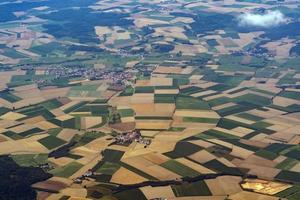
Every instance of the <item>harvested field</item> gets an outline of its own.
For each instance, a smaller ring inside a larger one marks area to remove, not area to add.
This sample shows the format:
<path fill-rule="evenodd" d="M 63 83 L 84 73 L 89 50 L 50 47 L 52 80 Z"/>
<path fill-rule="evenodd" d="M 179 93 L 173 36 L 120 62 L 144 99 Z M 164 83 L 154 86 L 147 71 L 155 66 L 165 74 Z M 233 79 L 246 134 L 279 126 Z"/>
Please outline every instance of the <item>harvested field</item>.
<path fill-rule="evenodd" d="M 173 84 L 173 79 L 171 78 L 155 77 L 151 77 L 150 82 L 151 85 L 154 86 L 172 86 Z"/>
<path fill-rule="evenodd" d="M 211 179 L 205 180 L 205 182 L 208 186 L 211 192 L 214 196 L 228 195 L 237 193 L 242 191 L 242 189 L 239 184 L 242 180 L 240 177 L 230 176 L 223 176 L 215 179 Z"/>
<path fill-rule="evenodd" d="M 185 30 L 183 28 L 179 27 L 175 27 L 169 26 L 171 27 L 160 27 L 156 28 L 154 33 L 152 34 L 155 36 L 162 36 L 171 38 L 188 39 L 186 35 L 184 34 Z"/>
<path fill-rule="evenodd" d="M 19 113 L 11 112 L 9 112 L 5 114 L 0 117 L 2 119 L 8 120 L 15 121 L 22 118 L 26 117 L 27 116 Z"/>
<path fill-rule="evenodd" d="M 161 154 L 157 153 L 148 153 L 150 154 L 146 154 L 142 157 L 149 161 L 155 164 L 159 165 L 167 161 L 168 159 L 169 161 L 169 158 Z"/>
<path fill-rule="evenodd" d="M 86 117 L 81 117 L 81 128 L 84 129 L 88 129 L 102 123 L 102 117 L 99 117 L 90 116 Z"/>
<path fill-rule="evenodd" d="M 175 105 L 173 104 L 168 104 L 162 103 L 164 104 L 156 103 L 154 104 L 152 103 L 148 104 L 132 104 L 131 106 L 134 111 L 135 111 L 137 117 L 138 116 L 155 116 L 159 117 L 168 116 L 172 116 L 175 109 Z"/>
<path fill-rule="evenodd" d="M 69 129 L 63 129 L 62 132 L 61 130 L 57 136 L 59 138 L 65 141 L 69 141 L 77 134 L 81 135 L 81 132 L 77 130 Z"/>
<path fill-rule="evenodd" d="M 134 122 L 126 122 L 124 123 L 119 123 L 110 125 L 111 128 L 117 131 L 122 133 L 131 131 L 135 129 L 136 125 L 136 123 Z"/>
<path fill-rule="evenodd" d="M 140 93 L 138 94 L 134 94 L 131 98 L 131 103 L 134 104 L 139 104 L 154 103 L 154 94 Z"/>
<path fill-rule="evenodd" d="M 154 73 L 161 74 L 182 74 L 180 73 L 184 70 L 180 67 L 168 67 L 161 66 L 157 67 L 154 71 Z"/>
<path fill-rule="evenodd" d="M 170 24 L 166 21 L 158 20 L 147 18 L 136 18 L 134 22 L 135 25 L 139 28 L 146 26 L 153 25 Z"/>
<path fill-rule="evenodd" d="M 3 155 L 8 154 L 25 152 L 32 153 L 47 153 L 48 151 L 48 149 L 46 148 L 38 142 L 36 141 L 43 138 L 47 136 L 46 134 L 42 134 L 44 135 L 39 135 L 28 138 L 15 141 L 6 141 L 1 143 L 0 148 L 0 154 Z"/>
<path fill-rule="evenodd" d="M 68 185 L 62 182 L 49 179 L 49 180 L 37 183 L 32 185 L 33 188 L 35 188 L 49 190 L 58 192 L 63 189 L 67 187 Z"/>
<path fill-rule="evenodd" d="M 189 117 L 206 118 L 219 118 L 219 116 L 216 112 L 210 111 L 201 111 L 185 110 L 176 110 L 174 116 L 185 117 Z"/>
<path fill-rule="evenodd" d="M 162 197 L 166 198 L 175 197 L 175 196 L 171 187 L 172 186 L 167 186 L 157 187 L 145 186 L 147 187 L 143 187 L 140 189 L 146 197 L 148 199 L 153 199 Z"/>
<path fill-rule="evenodd" d="M 197 152 L 187 157 L 191 158 L 190 159 L 194 160 L 199 163 L 205 163 L 214 159 L 216 159 L 216 157 L 210 153 L 205 150 L 203 150 L 198 152 Z"/>
<path fill-rule="evenodd" d="M 142 129 L 159 130 L 164 130 L 169 129 L 172 122 L 171 120 L 136 120 L 136 128 L 138 129 Z"/>
<path fill-rule="evenodd" d="M 111 181 L 112 183 L 125 184 L 133 184 L 140 183 L 146 181 L 147 181 L 147 179 L 127 169 L 123 167 L 122 167 L 112 176 Z"/>
<path fill-rule="evenodd" d="M 58 126 L 47 121 L 43 121 L 39 122 L 35 125 L 39 128 L 45 130 L 53 129 L 54 128 L 58 128 Z"/>
<path fill-rule="evenodd" d="M 204 46 L 200 45 L 175 45 L 175 49 L 172 51 L 175 53 L 182 52 L 183 55 L 187 55 L 194 56 L 197 54 L 203 53 L 208 51 L 207 50 Z"/>
<path fill-rule="evenodd" d="M 229 198 L 233 200 L 242 200 L 240 199 L 247 200 L 251 200 L 255 199 L 264 200 L 278 200 L 278 197 L 274 197 L 267 195 L 258 194 L 253 192 L 241 191 L 243 192 L 240 192 L 236 194 L 230 195 Z"/>

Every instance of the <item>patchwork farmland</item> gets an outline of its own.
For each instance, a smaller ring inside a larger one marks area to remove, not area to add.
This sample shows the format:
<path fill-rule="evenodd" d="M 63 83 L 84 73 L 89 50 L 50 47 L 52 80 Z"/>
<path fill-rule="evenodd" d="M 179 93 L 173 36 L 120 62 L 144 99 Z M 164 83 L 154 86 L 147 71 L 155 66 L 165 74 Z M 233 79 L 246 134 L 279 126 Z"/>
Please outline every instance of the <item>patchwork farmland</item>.
<path fill-rule="evenodd" d="M 242 0 L 207 1 L 161 0 L 132 0 L 38 1 L 25 0 L 21 1 L 8 0 L 0 5 L 0 177 L 3 182 L 0 192 L 4 199 L 70 200 L 74 199 L 129 200 L 177 199 L 248 200 L 258 199 L 263 200 L 298 200 L 300 195 L 300 114 L 299 21 L 300 11 L 298 1 Z M 270 27 L 261 26 L 255 27 L 243 26 L 241 19 L 246 13 L 261 17 L 280 12 L 284 18 L 278 25 Z"/>
<path fill-rule="evenodd" d="M 157 198 L 161 195 L 170 198 L 189 196 L 204 196 L 211 198 L 218 196 L 235 199 L 244 198 L 255 198 L 274 199 L 278 197 L 295 196 L 293 190 L 299 183 L 299 160 L 297 127 L 300 123 L 296 105 L 300 105 L 296 90 L 281 89 L 274 85 L 246 87 L 244 81 L 234 85 L 206 80 L 206 74 L 198 76 L 199 69 L 194 68 L 188 72 L 154 70 L 151 76 L 136 78 L 129 94 L 126 89 L 111 96 L 107 97 L 85 95 L 81 92 L 75 95 L 74 91 L 97 91 L 97 95 L 109 91 L 109 87 L 102 87 L 90 81 L 88 87 L 83 83 L 63 89 L 65 96 L 55 94 L 50 97 L 35 85 L 19 86 L 8 92 L 3 93 L 1 97 L 7 104 L 1 107 L 1 139 L 0 154 L 9 154 L 14 161 L 22 166 L 43 166 L 53 177 L 45 182 L 33 185 L 38 191 L 42 191 L 45 186 L 53 188 L 58 184 L 64 186 L 54 190 L 58 193 L 48 195 L 55 197 L 72 196 L 95 198 L 100 191 L 106 191 L 102 196 L 106 198 L 129 198 L 138 196 L 142 199 Z M 135 142 L 120 144 L 111 141 L 116 135 L 131 131 L 135 129 L 140 130 L 141 136 L 151 141 L 148 145 Z M 181 181 L 183 183 L 174 182 L 168 186 L 138 186 L 144 182 L 173 181 Z M 119 185 L 136 185 L 135 189 L 121 191 L 117 193 Z M 33 90 L 39 92 L 40 98 L 22 94 Z M 32 98 L 36 99 L 35 105 L 30 103 Z M 255 189 L 259 183 L 264 189 Z M 47 92 L 59 90 L 54 87 Z M 270 193 L 268 187 L 275 187 Z M 193 178 L 199 181 L 190 182 Z M 108 187 L 107 183 L 114 184 Z M 266 196 L 271 194 L 275 197 Z"/>

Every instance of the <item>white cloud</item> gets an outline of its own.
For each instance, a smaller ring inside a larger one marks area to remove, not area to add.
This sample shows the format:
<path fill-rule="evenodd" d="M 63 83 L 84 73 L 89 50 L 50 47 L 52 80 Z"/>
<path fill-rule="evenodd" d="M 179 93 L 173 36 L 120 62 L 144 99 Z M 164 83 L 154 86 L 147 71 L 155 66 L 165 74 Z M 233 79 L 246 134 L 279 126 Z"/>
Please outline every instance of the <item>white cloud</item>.
<path fill-rule="evenodd" d="M 249 26 L 266 27 L 270 27 L 277 26 L 279 25 L 287 22 L 287 18 L 281 12 L 277 10 L 273 11 L 268 11 L 267 13 L 263 14 L 259 14 L 247 13 L 243 14 L 238 17 L 239 23 L 239 25 L 244 26 Z"/>

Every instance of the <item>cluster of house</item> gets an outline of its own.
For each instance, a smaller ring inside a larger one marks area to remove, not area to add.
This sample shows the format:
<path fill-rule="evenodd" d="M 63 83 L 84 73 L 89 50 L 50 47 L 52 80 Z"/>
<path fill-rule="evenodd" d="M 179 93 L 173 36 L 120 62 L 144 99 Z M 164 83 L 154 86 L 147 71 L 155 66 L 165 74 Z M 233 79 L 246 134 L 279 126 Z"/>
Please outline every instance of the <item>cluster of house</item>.
<path fill-rule="evenodd" d="M 48 163 L 42 163 L 44 164 L 40 164 L 37 166 L 47 172 L 48 171 L 52 170 L 53 169 L 55 168 L 50 164 Z"/>
<path fill-rule="evenodd" d="M 72 181 L 77 184 L 81 184 L 83 180 L 85 180 L 89 177 L 95 174 L 94 173 L 90 168 L 89 170 L 82 175 L 82 176 L 78 177 Z"/>
<path fill-rule="evenodd" d="M 145 144 L 143 145 L 148 146 L 151 142 L 151 140 L 143 138 L 139 130 L 135 130 L 127 133 L 120 134 L 115 137 L 114 136 L 114 141 L 118 144 L 123 144 L 135 142 L 142 144 Z"/>
<path fill-rule="evenodd" d="M 97 80 L 101 79 L 110 80 L 113 82 L 116 82 L 122 80 L 127 80 L 131 78 L 132 78 L 132 74 L 129 72 L 125 70 L 121 69 L 108 69 L 110 70 L 103 69 L 99 69 L 83 67 L 79 66 L 70 67 L 64 67 L 60 66 L 58 67 L 52 67 L 46 68 L 45 73 L 47 75 L 53 75 L 57 78 L 63 78 L 67 77 L 68 78 L 85 77 L 92 80 Z"/>
<path fill-rule="evenodd" d="M 64 66 L 60 66 L 42 67 L 34 68 L 31 66 L 23 66 L 21 69 L 26 71 L 31 70 L 36 70 L 39 74 L 48 75 L 56 78 L 54 79 L 63 79 L 68 78 L 66 79 L 75 78 L 85 78 L 89 80 L 109 80 L 113 87 L 118 90 L 124 89 L 124 85 L 128 85 L 128 81 L 132 79 L 134 75 L 134 71 L 131 69 L 114 68 L 106 69 L 100 69 L 77 66 L 68 67 Z M 43 78 L 34 81 L 38 84 L 43 86 L 47 85 L 47 83 L 51 84 L 51 80 L 46 80 Z"/>

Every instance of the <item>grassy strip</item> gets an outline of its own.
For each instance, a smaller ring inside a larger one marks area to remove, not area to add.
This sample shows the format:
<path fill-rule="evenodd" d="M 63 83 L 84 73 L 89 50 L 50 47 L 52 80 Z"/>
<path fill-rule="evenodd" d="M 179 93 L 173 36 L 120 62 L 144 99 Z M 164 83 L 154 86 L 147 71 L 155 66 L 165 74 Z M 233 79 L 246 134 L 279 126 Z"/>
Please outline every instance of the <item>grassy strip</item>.
<path fill-rule="evenodd" d="M 177 174 L 178 174 L 183 177 L 194 177 L 200 175 L 200 173 L 187 166 L 184 165 L 174 160 L 169 160 L 162 164 L 161 165 L 161 166 Z"/>
<path fill-rule="evenodd" d="M 213 118 L 205 118 L 189 117 L 183 117 L 183 122 L 187 122 L 198 123 L 205 123 L 214 124 L 218 123 L 219 119 Z"/>

